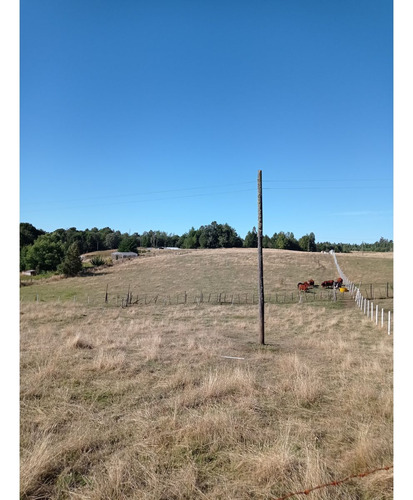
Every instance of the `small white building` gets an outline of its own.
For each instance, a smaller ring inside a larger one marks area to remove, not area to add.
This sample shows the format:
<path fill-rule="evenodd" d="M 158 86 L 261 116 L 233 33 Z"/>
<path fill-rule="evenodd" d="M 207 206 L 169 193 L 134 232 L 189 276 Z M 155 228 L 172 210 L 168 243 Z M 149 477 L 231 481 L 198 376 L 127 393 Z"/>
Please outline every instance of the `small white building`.
<path fill-rule="evenodd" d="M 130 259 L 138 257 L 138 254 L 134 252 L 114 252 L 111 254 L 112 260 L 118 261 L 116 260 L 121 260 Z"/>
<path fill-rule="evenodd" d="M 36 275 L 36 271 L 34 270 L 27 270 L 22 272 L 23 275 L 34 276 Z"/>

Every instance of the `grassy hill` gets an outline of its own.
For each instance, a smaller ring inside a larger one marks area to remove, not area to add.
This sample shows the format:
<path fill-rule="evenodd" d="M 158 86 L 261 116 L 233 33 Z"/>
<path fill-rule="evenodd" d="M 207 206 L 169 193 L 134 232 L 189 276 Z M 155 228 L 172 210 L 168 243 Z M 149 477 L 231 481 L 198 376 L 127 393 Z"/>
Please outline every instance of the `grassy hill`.
<path fill-rule="evenodd" d="M 311 302 L 265 305 L 266 346 L 258 345 L 257 305 L 220 305 L 204 303 L 135 305 L 124 309 L 102 301 L 107 285 L 109 292 L 124 294 L 129 286 L 136 293 L 176 293 L 220 290 L 231 294 L 256 290 L 257 272 L 256 251 L 244 249 L 160 252 L 97 271 L 96 276 L 41 282 L 21 289 L 21 498 L 150 499 L 273 499 L 347 477 L 393 465 L 392 336 L 373 324 L 349 301 L 346 308 L 331 302 Z M 265 291 L 296 292 L 296 282 L 312 278 L 317 282 L 336 277 L 332 256 L 266 249 L 264 253 Z M 388 469 L 310 493 L 314 499 L 392 499 L 392 469 Z M 387 257 L 369 256 L 349 257 L 346 262 L 338 255 L 339 264 L 350 279 L 357 272 L 377 280 L 392 276 Z M 99 296 L 99 302 L 54 300 L 58 295 Z M 35 303 L 33 293 L 45 298 Z"/>

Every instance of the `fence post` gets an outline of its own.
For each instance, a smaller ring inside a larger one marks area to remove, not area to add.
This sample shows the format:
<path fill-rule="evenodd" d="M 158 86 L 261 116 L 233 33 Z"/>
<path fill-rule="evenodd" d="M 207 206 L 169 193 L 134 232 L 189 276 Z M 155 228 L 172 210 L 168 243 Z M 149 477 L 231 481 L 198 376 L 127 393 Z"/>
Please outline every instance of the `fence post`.
<path fill-rule="evenodd" d="M 376 325 L 378 325 L 378 305 L 376 305 Z"/>
<path fill-rule="evenodd" d="M 384 323 L 384 310 L 382 307 L 381 314 L 381 326 L 383 329 Z"/>
<path fill-rule="evenodd" d="M 374 304 L 372 300 L 371 305 L 371 319 L 373 322 L 373 316 Z"/>
<path fill-rule="evenodd" d="M 388 335 L 390 335 L 391 327 L 391 313 L 389 310 L 388 315 Z"/>

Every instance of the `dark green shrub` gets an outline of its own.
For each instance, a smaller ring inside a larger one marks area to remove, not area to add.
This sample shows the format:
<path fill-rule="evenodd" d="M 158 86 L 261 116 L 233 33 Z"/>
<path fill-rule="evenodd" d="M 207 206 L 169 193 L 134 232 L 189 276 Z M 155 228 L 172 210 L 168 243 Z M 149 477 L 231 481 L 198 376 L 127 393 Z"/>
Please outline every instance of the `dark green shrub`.
<path fill-rule="evenodd" d="M 90 259 L 90 261 L 93 266 L 101 266 L 105 264 L 106 262 L 102 257 L 101 255 L 96 255 Z"/>

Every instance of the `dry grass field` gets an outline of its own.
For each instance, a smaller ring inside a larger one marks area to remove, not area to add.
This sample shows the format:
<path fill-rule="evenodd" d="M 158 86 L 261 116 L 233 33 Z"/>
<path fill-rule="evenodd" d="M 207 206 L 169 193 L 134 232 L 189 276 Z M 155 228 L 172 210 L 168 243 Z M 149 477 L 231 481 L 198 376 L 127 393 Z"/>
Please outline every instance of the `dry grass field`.
<path fill-rule="evenodd" d="M 256 249 L 220 249 L 218 250 L 181 250 L 177 251 L 157 250 L 144 254 L 139 258 L 97 270 L 93 276 L 65 279 L 55 276 L 43 282 L 35 281 L 33 285 L 21 288 L 21 300 L 26 301 L 33 301 L 38 293 L 41 300 L 47 301 L 60 299 L 64 300 L 76 296 L 78 300 L 86 302 L 86 295 L 93 302 L 102 302 L 107 286 L 110 297 L 127 295 L 129 287 L 134 296 L 142 294 L 154 295 L 159 294 L 163 296 L 186 292 L 191 295 L 198 293 L 221 293 L 234 294 L 251 293 L 257 289 L 257 264 Z M 310 253 L 264 249 L 264 277 L 266 294 L 283 293 L 289 294 L 297 292 L 297 283 L 313 278 L 319 285 L 322 281 L 337 278 L 337 272 L 332 257 L 326 254 Z M 371 280 L 381 282 L 391 281 L 392 259 L 366 256 L 360 265 L 356 257 L 347 261 L 348 257 L 340 253 L 337 260 L 351 280 L 357 280 L 364 263 L 371 274 Z M 352 273 L 354 269 L 354 279 Z"/>
<path fill-rule="evenodd" d="M 145 500 L 202 499 L 277 499 L 292 493 L 393 464 L 393 339 L 364 316 L 351 301 L 284 304 L 265 304 L 266 346 L 258 345 L 257 305 L 170 304 L 133 305 L 124 309 L 111 305 L 51 300 L 63 294 L 104 294 L 105 287 L 123 294 L 129 285 L 141 293 L 213 290 L 240 292 L 256 288 L 256 256 L 254 250 L 212 250 L 158 254 L 101 270 L 96 276 L 51 281 L 21 288 L 22 300 L 20 308 L 21 380 L 20 438 L 21 454 L 20 486 L 22 499 L 141 499 Z M 265 290 L 288 290 L 299 281 L 314 277 L 317 282 L 337 275 L 330 255 L 266 250 L 264 254 Z M 393 476 L 391 468 L 313 491 L 309 497 L 319 500 L 389 499 L 393 498 Z M 338 261 L 349 278 L 351 273 L 339 254 Z M 37 303 L 32 298 L 34 292 L 48 299 Z"/>

